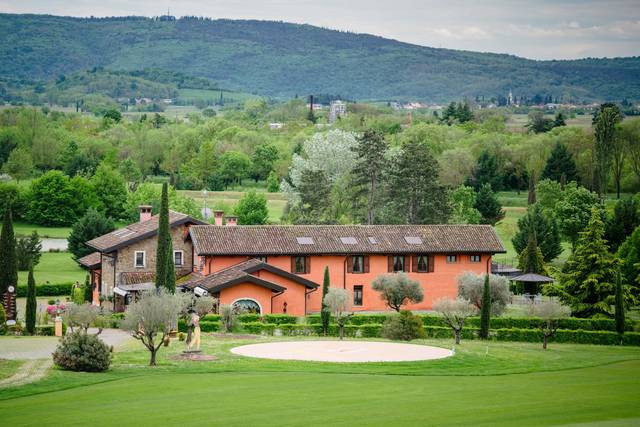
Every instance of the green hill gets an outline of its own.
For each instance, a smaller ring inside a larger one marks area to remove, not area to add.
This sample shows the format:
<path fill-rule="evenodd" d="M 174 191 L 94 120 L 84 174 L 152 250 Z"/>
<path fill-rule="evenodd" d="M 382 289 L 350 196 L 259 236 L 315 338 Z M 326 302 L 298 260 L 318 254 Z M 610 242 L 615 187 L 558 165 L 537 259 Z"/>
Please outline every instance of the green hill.
<path fill-rule="evenodd" d="M 214 20 L 199 18 L 182 18 L 171 22 L 139 17 L 105 18 L 77 18 L 42 15 L 22 15 L 0 14 L 0 78 L 50 81 L 58 76 L 98 67 L 130 71 L 148 69 L 165 70 L 208 79 L 227 89 L 277 96 L 314 93 L 331 93 L 358 99 L 420 99 L 430 101 L 446 101 L 463 97 L 504 95 L 511 88 L 515 94 L 531 97 L 539 93 L 570 100 L 599 100 L 640 99 L 640 57 L 608 59 L 589 59 L 566 61 L 534 61 L 513 56 L 422 47 L 370 35 L 335 31 L 311 26 L 265 21 L 233 20 Z"/>

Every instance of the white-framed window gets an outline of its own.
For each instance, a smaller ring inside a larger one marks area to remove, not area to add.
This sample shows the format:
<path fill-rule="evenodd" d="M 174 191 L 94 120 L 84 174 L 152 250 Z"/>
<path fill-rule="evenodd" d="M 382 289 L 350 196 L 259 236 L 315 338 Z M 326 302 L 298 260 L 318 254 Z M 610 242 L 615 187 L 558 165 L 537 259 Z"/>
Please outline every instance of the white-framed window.
<path fill-rule="evenodd" d="M 184 252 L 181 250 L 174 250 L 173 254 L 174 258 L 174 265 L 177 266 L 183 266 L 184 262 Z"/>
<path fill-rule="evenodd" d="M 146 256 L 145 251 L 135 251 L 134 258 L 134 266 L 137 268 L 144 268 L 146 265 Z"/>
<path fill-rule="evenodd" d="M 453 254 L 448 254 L 446 257 L 446 262 L 449 263 L 457 263 L 457 255 Z"/>
<path fill-rule="evenodd" d="M 471 263 L 480 263 L 481 261 L 481 255 L 470 255 L 470 257 L 469 258 Z"/>

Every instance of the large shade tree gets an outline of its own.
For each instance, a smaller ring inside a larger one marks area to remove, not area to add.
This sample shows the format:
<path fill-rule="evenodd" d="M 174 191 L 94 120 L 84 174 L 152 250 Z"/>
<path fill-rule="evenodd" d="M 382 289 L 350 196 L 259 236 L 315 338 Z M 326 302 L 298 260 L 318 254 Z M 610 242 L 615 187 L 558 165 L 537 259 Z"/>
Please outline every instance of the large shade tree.
<path fill-rule="evenodd" d="M 447 190 L 439 181 L 439 174 L 440 168 L 426 143 L 411 139 L 405 142 L 398 151 L 391 156 L 385 174 L 385 206 L 383 210 L 382 219 L 387 223 L 427 224 L 448 222 L 451 209 Z"/>

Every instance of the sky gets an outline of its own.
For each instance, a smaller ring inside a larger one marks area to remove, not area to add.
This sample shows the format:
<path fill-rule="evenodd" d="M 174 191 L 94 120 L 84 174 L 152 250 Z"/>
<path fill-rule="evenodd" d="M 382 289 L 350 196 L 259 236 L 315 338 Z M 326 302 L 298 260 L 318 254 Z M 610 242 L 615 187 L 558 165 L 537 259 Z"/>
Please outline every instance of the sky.
<path fill-rule="evenodd" d="M 272 20 L 309 24 L 329 28 L 376 35 L 425 46 L 511 54 L 534 59 L 571 59 L 589 57 L 640 56 L 640 0 L 541 0 L 533 1 L 511 0 L 486 0 L 478 1 L 444 0 L 209 0 L 0 0 L 0 13 L 41 13 L 70 16 L 117 16 L 130 15 L 153 16 L 165 14 L 168 8 L 174 16 L 193 15 L 215 18 Z"/>

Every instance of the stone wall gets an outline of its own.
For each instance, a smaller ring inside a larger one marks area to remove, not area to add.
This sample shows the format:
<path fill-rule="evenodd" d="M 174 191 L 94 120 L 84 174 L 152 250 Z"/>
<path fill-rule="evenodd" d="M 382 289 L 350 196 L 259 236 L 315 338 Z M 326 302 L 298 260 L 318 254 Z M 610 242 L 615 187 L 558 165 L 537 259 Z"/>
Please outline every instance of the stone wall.
<path fill-rule="evenodd" d="M 157 234 L 147 239 L 136 242 L 117 251 L 115 263 L 115 273 L 114 270 L 114 264 L 109 256 L 103 254 L 102 259 L 102 283 L 101 294 L 107 296 L 113 294 L 114 280 L 115 276 L 115 285 L 117 286 L 120 272 L 155 272 L 156 262 Z M 176 272 L 190 272 L 192 269 L 192 245 L 191 241 L 185 241 L 184 237 L 186 234 L 186 226 L 182 225 L 176 227 L 172 227 L 171 232 L 174 251 L 179 250 L 183 250 L 183 266 L 176 266 Z M 145 265 L 143 268 L 135 267 L 135 251 L 145 251 Z"/>

